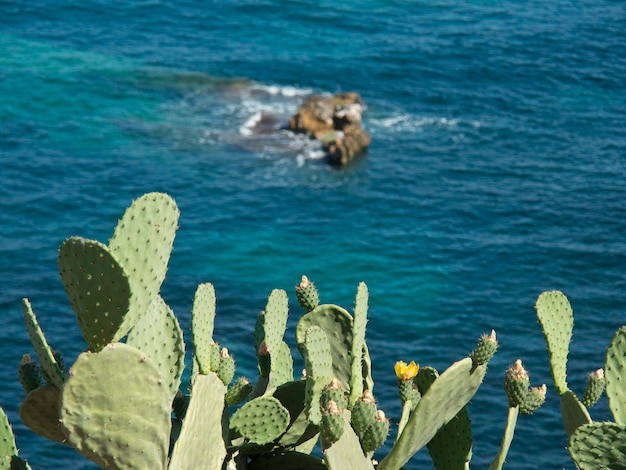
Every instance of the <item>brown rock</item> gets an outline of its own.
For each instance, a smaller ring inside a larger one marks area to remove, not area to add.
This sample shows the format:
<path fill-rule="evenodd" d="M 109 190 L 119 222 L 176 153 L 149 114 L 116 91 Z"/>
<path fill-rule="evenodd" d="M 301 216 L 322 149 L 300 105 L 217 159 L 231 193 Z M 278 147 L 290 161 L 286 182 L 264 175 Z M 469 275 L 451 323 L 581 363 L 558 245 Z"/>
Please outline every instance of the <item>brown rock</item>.
<path fill-rule="evenodd" d="M 351 92 L 328 96 L 313 96 L 307 99 L 294 115 L 290 118 L 288 128 L 294 132 L 304 133 L 321 141 L 331 164 L 340 165 L 345 165 L 352 161 L 357 154 L 370 145 L 371 138 L 361 127 L 362 101 L 359 95 Z"/>

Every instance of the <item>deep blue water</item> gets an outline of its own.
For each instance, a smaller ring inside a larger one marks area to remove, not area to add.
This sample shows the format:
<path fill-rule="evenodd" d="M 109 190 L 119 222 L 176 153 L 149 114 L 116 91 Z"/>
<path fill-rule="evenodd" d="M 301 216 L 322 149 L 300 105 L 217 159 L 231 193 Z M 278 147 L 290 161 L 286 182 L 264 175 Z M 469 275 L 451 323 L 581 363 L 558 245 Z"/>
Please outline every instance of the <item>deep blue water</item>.
<path fill-rule="evenodd" d="M 197 283 L 213 281 L 218 295 L 217 339 L 235 354 L 241 373 L 254 374 L 251 331 L 271 289 L 285 288 L 292 298 L 292 327 L 299 313 L 292 288 L 304 272 L 318 284 L 323 301 L 351 307 L 358 282 L 366 280 L 370 291 L 369 343 L 379 404 L 396 423 L 400 414 L 392 365 L 399 359 L 442 368 L 469 353 L 479 335 L 495 327 L 502 347 L 470 409 L 474 431 L 473 468 L 486 468 L 498 449 L 508 407 L 501 385 L 505 366 L 522 357 L 534 384 L 548 383 L 548 402 L 533 416 L 520 418 L 507 468 L 571 468 L 541 331 L 534 316 L 533 302 L 544 289 L 563 289 L 573 304 L 576 321 L 569 371 L 571 388 L 581 393 L 588 372 L 602 366 L 604 351 L 615 329 L 626 322 L 626 5 L 614 0 L 569 2 L 447 1 L 266 1 L 212 2 L 0 0 L 0 402 L 13 422 L 21 454 L 36 468 L 93 468 L 79 456 L 36 436 L 21 424 L 16 410 L 23 395 L 16 379 L 17 364 L 31 348 L 21 320 L 20 298 L 29 297 L 51 342 L 71 360 L 85 347 L 57 274 L 56 252 L 63 239 L 74 234 L 106 241 L 129 201 L 148 191 L 167 191 L 178 201 L 182 215 L 163 295 L 188 330 L 191 301 Z M 281 131 L 261 136 L 250 134 L 250 124 L 263 113 L 283 123 L 307 94 L 358 91 L 367 103 L 363 124 L 374 140 L 367 154 L 346 170 L 326 166 L 313 143 Z M 429 468 L 425 449 L 411 463 L 409 468 Z M 591 414 L 598 419 L 610 419 L 604 399 Z"/>

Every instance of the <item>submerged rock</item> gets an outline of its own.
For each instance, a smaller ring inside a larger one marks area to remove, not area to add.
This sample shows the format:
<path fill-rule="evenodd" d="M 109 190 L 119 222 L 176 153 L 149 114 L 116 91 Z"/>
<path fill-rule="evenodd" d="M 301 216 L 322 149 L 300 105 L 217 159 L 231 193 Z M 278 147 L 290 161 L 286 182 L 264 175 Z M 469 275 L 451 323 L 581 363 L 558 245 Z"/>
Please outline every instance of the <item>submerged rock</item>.
<path fill-rule="evenodd" d="M 362 151 L 370 145 L 371 137 L 361 128 L 361 120 L 363 108 L 363 101 L 357 93 L 343 93 L 330 96 L 312 96 L 306 100 L 289 120 L 288 128 L 294 132 L 303 133 L 322 142 L 325 151 L 331 164 L 344 166 L 349 163 Z"/>

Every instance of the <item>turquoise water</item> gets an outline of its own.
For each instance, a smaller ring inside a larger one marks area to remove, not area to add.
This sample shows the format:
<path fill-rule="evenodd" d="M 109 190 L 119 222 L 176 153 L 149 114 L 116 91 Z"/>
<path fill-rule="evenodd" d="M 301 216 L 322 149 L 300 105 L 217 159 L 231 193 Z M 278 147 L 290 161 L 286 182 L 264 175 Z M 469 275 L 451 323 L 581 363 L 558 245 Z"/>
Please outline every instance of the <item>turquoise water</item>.
<path fill-rule="evenodd" d="M 146 191 L 167 191 L 178 201 L 182 215 L 163 295 L 188 329 L 192 295 L 199 282 L 213 281 L 218 295 L 217 338 L 233 352 L 242 372 L 253 375 L 251 328 L 271 289 L 284 288 L 292 295 L 292 327 L 299 312 L 291 289 L 304 272 L 317 283 L 323 300 L 351 307 L 358 282 L 366 281 L 371 293 L 368 337 L 380 405 L 397 424 L 399 413 L 392 365 L 399 358 L 442 369 L 469 352 L 480 334 L 496 328 L 502 347 L 471 407 L 474 436 L 474 467 L 486 468 L 497 451 L 507 410 L 501 379 L 507 365 L 522 357 L 535 384 L 548 383 L 548 403 L 532 417 L 520 419 L 508 461 L 508 468 L 571 468 L 544 345 L 532 306 L 541 290 L 561 289 L 570 297 L 576 314 L 574 345 L 570 358 L 570 386 L 580 393 L 587 373 L 603 365 L 603 353 L 615 329 L 626 322 L 625 157 L 626 8 L 619 2 L 601 0 L 571 3 L 469 1 L 353 2 L 349 5 L 310 1 L 178 2 L 169 6 L 155 1 L 16 2 L 0 1 L 0 347 L 0 402 L 14 424 L 21 453 L 36 468 L 93 468 L 72 452 L 38 438 L 22 426 L 16 413 L 22 394 L 16 380 L 17 363 L 31 349 L 21 321 L 20 298 L 29 297 L 51 342 L 70 360 L 85 348 L 56 272 L 56 250 L 65 237 L 75 234 L 106 241 L 127 204 Z M 363 125 L 374 139 L 368 152 L 348 169 L 329 168 L 319 157 L 319 149 L 311 142 L 277 129 L 267 134 L 254 134 L 251 126 L 261 115 L 272 117 L 278 129 L 308 94 L 358 90 L 367 104 Z M 425 450 L 417 455 L 408 468 L 429 468 Z M 609 419 L 604 399 L 593 412 L 595 419 Z"/>

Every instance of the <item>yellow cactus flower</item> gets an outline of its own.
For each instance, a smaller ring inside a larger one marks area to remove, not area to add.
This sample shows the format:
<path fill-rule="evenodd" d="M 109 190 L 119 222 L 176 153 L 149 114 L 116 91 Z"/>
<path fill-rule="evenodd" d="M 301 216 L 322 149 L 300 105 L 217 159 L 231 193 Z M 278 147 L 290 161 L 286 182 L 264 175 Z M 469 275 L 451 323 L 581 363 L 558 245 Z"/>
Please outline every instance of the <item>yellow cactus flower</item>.
<path fill-rule="evenodd" d="M 397 361 L 394 367 L 396 375 L 399 380 L 412 380 L 417 374 L 419 370 L 419 366 L 413 361 L 408 364 L 402 361 Z"/>

